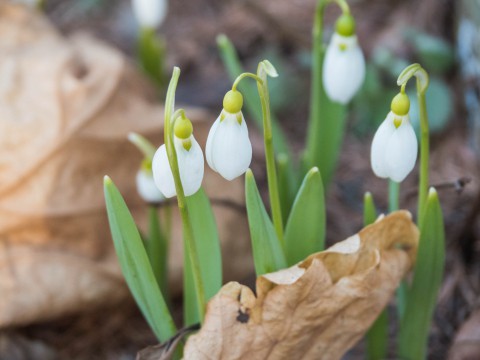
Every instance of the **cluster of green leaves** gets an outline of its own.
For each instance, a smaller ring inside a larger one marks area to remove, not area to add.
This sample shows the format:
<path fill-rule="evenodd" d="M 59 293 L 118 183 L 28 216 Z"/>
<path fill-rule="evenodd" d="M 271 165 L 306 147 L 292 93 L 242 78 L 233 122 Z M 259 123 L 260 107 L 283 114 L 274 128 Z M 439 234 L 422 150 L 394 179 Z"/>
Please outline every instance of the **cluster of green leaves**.
<path fill-rule="evenodd" d="M 405 310 L 398 313 L 400 326 L 400 331 L 398 337 L 398 356 L 403 359 L 425 359 L 427 354 L 427 348 L 429 332 L 437 300 L 438 293 L 442 282 L 445 259 L 445 237 L 442 211 L 437 192 L 432 187 L 428 195 L 424 212 L 418 221 L 420 232 L 420 236 L 416 262 L 411 283 L 403 282 Z M 388 342 L 388 318 L 386 309 L 374 323 L 367 334 L 367 352 L 369 360 L 381 360 L 387 358 Z M 371 194 L 367 193 L 364 200 L 364 222 L 365 226 L 374 222 L 377 212 Z"/>
<path fill-rule="evenodd" d="M 104 181 L 104 192 L 111 232 L 120 265 L 128 286 L 144 316 L 161 343 L 176 334 L 176 328 L 168 306 L 168 299 L 166 293 L 167 252 L 168 248 L 162 240 L 164 236 L 158 226 L 158 220 L 156 211 L 150 213 L 150 236 L 143 242 L 133 218 L 122 196 L 110 178 L 106 177 Z M 187 204 L 189 211 L 189 217 L 194 233 L 194 239 L 197 245 L 200 264 L 200 270 L 205 286 L 205 293 L 207 300 L 220 290 L 222 282 L 222 268 L 220 244 L 215 221 L 210 202 L 204 191 L 200 189 L 195 195 L 187 198 Z M 200 319 L 192 276 L 192 266 L 189 256 L 184 256 L 184 321 L 186 326 L 197 323 Z"/>

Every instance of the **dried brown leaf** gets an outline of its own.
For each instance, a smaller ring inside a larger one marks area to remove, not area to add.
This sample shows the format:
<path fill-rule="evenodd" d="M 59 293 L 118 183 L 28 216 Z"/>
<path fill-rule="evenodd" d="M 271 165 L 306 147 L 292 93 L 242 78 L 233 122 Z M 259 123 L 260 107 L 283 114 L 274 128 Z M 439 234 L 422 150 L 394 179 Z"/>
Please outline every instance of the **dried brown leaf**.
<path fill-rule="evenodd" d="M 146 208 L 135 190 L 135 174 L 141 161 L 141 154 L 127 140 L 128 133 L 134 131 L 147 136 L 157 145 L 162 143 L 163 107 L 152 100 L 154 93 L 123 55 L 109 46 L 86 36 L 62 37 L 38 11 L 30 11 L 27 7 L 0 1 L 0 170 L 0 328 L 49 319 L 101 304 L 112 304 L 125 298 L 127 292 L 113 248 L 105 209 L 102 185 L 103 175 L 108 174 L 116 182 L 140 226 L 146 228 Z M 244 254 L 226 265 L 227 277 L 241 276 L 250 268 L 241 261 L 249 256 L 245 217 L 232 209 L 218 206 L 215 210 L 225 252 Z M 207 192 L 214 191 L 216 197 L 241 203 L 243 190 L 242 181 L 226 184 L 217 173 L 206 172 Z M 178 294 L 181 290 L 181 234 L 179 218 L 175 218 L 174 236 L 172 240 L 170 272 L 171 294 Z M 196 137 L 203 146 L 214 117 L 198 109 L 186 108 L 187 113 L 194 123 Z"/>
<path fill-rule="evenodd" d="M 408 212 L 398 211 L 365 228 L 357 234 L 323 252 L 314 254 L 294 267 L 259 277 L 256 284 L 257 296 L 247 287 L 235 282 L 227 283 L 209 303 L 204 324 L 200 332 L 189 338 L 185 348 L 185 359 L 338 359 L 361 338 L 388 302 L 402 278 L 411 267 L 416 253 L 419 233 Z"/>

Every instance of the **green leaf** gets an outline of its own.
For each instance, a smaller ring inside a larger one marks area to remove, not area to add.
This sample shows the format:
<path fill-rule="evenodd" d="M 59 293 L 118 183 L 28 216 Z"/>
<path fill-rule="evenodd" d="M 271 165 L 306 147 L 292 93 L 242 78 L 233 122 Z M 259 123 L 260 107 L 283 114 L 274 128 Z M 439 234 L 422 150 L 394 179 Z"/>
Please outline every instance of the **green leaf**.
<path fill-rule="evenodd" d="M 107 210 L 113 241 L 123 274 L 130 289 L 144 316 L 160 342 L 162 342 L 173 336 L 177 331 L 170 313 L 163 297 L 159 289 L 146 252 L 138 231 L 133 219 L 120 193 L 110 178 L 105 177 L 104 182 L 104 191 Z"/>
<path fill-rule="evenodd" d="M 253 174 L 249 168 L 246 173 L 245 180 L 247 213 L 250 231 L 255 268 L 257 276 L 267 273 L 276 271 L 286 267 L 287 263 L 285 257 L 282 247 L 278 239 L 272 223 L 266 211 L 258 190 Z"/>
<path fill-rule="evenodd" d="M 325 204 L 323 186 L 321 176 L 318 168 L 314 167 L 307 174 L 299 190 L 293 205 L 285 230 L 285 243 L 286 247 L 285 252 L 287 257 L 288 265 L 293 265 L 304 259 L 309 255 L 324 249 L 325 241 L 325 229 L 326 225 L 325 214 Z"/>
<path fill-rule="evenodd" d="M 407 294 L 407 300 L 406 311 L 401 323 L 399 337 L 399 357 L 407 359 L 426 359 L 426 352 L 429 332 L 439 290 L 442 282 L 445 258 L 445 238 L 443 216 L 438 196 L 435 190 L 431 187 L 427 200 L 423 216 L 420 223 L 420 237 L 413 279 L 411 287 Z"/>
<path fill-rule="evenodd" d="M 168 240 L 162 232 L 160 226 L 159 215 L 156 207 L 152 205 L 148 205 L 149 223 L 149 235 L 146 244 L 146 248 L 148 256 L 149 257 L 151 266 L 160 289 L 166 300 L 168 299 Z"/>
<path fill-rule="evenodd" d="M 377 218 L 377 212 L 373 197 L 371 193 L 370 192 L 366 192 L 364 196 L 364 209 L 363 216 L 364 226 L 367 226 L 374 223 Z"/>
<path fill-rule="evenodd" d="M 244 71 L 234 47 L 230 40 L 224 34 L 217 36 L 217 43 L 221 58 L 232 82 L 235 80 L 237 76 L 244 72 Z M 244 97 L 247 109 L 259 129 L 263 129 L 263 120 L 261 106 L 256 84 L 252 82 L 242 81 L 238 87 L 238 88 Z M 274 148 L 276 153 L 283 153 L 290 154 L 290 152 L 286 137 L 279 125 L 278 121 L 272 112 L 271 116 L 272 126 L 272 136 Z"/>
<path fill-rule="evenodd" d="M 207 301 L 215 295 L 219 290 L 222 284 L 222 265 L 220 241 L 217 230 L 215 219 L 209 200 L 202 187 L 197 193 L 191 196 L 187 197 L 187 204 L 190 219 L 194 234 L 194 237 L 199 259 L 201 276 L 204 284 L 205 294 Z M 185 324 L 186 326 L 199 322 L 198 308 L 196 304 L 195 290 L 193 279 L 192 268 L 189 259 L 184 258 L 185 269 L 184 270 L 184 294 L 185 298 L 184 309 Z"/>
<path fill-rule="evenodd" d="M 140 64 L 144 72 L 157 87 L 160 91 L 164 91 L 167 79 L 166 79 L 164 70 L 165 64 L 165 44 L 162 38 L 158 37 L 153 29 L 145 29 L 140 30 L 138 42 L 138 55 Z"/>

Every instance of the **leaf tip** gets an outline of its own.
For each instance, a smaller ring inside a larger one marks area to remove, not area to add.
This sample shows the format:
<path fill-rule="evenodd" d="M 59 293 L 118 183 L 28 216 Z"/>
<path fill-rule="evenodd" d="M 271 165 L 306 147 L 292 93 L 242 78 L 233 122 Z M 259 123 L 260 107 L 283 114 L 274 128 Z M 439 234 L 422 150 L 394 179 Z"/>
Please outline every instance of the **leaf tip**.
<path fill-rule="evenodd" d="M 112 182 L 111 178 L 107 175 L 105 175 L 103 179 L 104 185 L 107 186 L 112 184 Z"/>
<path fill-rule="evenodd" d="M 433 200 L 438 198 L 438 194 L 435 188 L 434 187 L 430 187 L 428 195 L 428 200 Z"/>
<path fill-rule="evenodd" d="M 218 46 L 226 46 L 229 42 L 229 41 L 228 37 L 224 34 L 223 33 L 218 35 L 217 34 L 216 41 Z"/>

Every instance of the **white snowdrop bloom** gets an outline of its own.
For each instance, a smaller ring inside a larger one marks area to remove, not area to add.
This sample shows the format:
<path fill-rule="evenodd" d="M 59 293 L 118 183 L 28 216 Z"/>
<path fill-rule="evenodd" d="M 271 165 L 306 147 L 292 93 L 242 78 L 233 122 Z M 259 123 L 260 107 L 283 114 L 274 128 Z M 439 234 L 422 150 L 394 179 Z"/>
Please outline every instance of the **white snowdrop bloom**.
<path fill-rule="evenodd" d="M 182 139 L 174 135 L 174 144 L 176 151 L 180 177 L 185 196 L 189 196 L 195 194 L 200 188 L 203 179 L 204 171 L 204 160 L 203 153 L 198 143 L 192 134 L 188 139 Z M 166 198 L 170 198 L 176 195 L 176 191 L 172 171 L 168 159 L 166 151 L 166 146 L 162 145 L 156 152 L 153 158 L 152 167 L 154 180 L 157 187 Z"/>
<path fill-rule="evenodd" d="M 407 108 L 403 103 L 403 108 L 394 105 L 395 99 L 401 96 L 408 99 L 405 94 L 398 94 L 392 102 L 392 109 L 378 129 L 373 139 L 371 150 L 371 163 L 373 171 L 378 177 L 385 178 L 389 178 L 396 182 L 402 182 L 414 167 L 416 161 L 418 149 L 418 142 L 408 114 L 409 102 Z M 404 111 L 398 111 L 399 107 Z"/>
<path fill-rule="evenodd" d="M 153 174 L 152 172 L 145 169 L 140 169 L 137 173 L 136 177 L 136 181 L 137 191 L 144 201 L 151 203 L 158 203 L 164 200 L 165 198 L 159 190 L 156 185 L 154 181 Z"/>
<path fill-rule="evenodd" d="M 354 32 L 354 28 L 355 24 L 353 18 L 349 15 L 342 15 L 337 22 L 336 29 L 327 48 L 323 65 L 323 83 L 327 96 L 333 101 L 343 104 L 348 103 L 362 86 L 365 76 L 365 61 L 363 53 L 358 44 L 357 37 Z"/>
<path fill-rule="evenodd" d="M 141 27 L 146 28 L 157 28 L 162 23 L 166 16 L 167 10 L 167 0 L 132 0 L 132 6 L 135 16 Z"/>
<path fill-rule="evenodd" d="M 243 97 L 238 91 L 232 90 L 225 95 L 224 102 L 224 108 L 210 130 L 207 140 L 206 147 L 206 154 L 207 162 L 211 168 L 227 180 L 232 180 L 244 174 L 249 167 L 252 159 L 252 146 L 248 134 L 248 129 L 241 110 L 243 103 Z"/>

